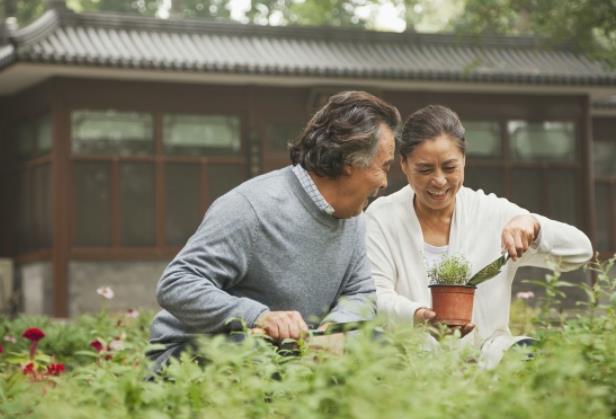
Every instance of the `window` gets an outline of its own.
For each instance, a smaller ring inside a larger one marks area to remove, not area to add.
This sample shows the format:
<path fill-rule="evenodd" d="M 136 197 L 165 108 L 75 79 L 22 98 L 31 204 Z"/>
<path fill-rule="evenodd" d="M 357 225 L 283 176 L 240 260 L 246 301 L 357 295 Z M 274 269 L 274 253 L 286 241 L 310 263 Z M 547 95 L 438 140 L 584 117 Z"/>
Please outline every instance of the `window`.
<path fill-rule="evenodd" d="M 612 255 L 616 250 L 616 118 L 602 117 L 593 119 L 593 165 L 595 177 L 596 226 L 596 236 L 598 249 L 601 253 Z"/>
<path fill-rule="evenodd" d="M 486 122 L 470 121 L 464 123 L 466 143 L 466 155 L 473 157 L 498 157 L 502 155 L 501 138 L 501 131 L 498 122 Z"/>
<path fill-rule="evenodd" d="M 166 154 L 175 155 L 202 155 L 216 153 L 236 153 L 240 151 L 240 122 L 238 117 L 230 116 L 214 116 L 173 114 L 164 116 L 163 141 Z"/>
<path fill-rule="evenodd" d="M 18 159 L 22 161 L 38 157 L 49 154 L 52 145 L 51 128 L 51 120 L 48 114 L 31 120 L 26 120 L 16 124 L 15 139 Z"/>
<path fill-rule="evenodd" d="M 181 246 L 195 230 L 207 206 L 216 198 L 246 179 L 246 158 L 241 155 L 240 118 L 235 116 L 176 114 L 153 114 L 136 112 L 77 110 L 72 113 L 73 207 L 73 245 L 83 250 L 89 248 L 148 249 Z M 153 126 L 161 126 L 162 130 L 156 133 Z"/>
<path fill-rule="evenodd" d="M 511 151 L 513 159 L 523 161 L 565 161 L 572 162 L 576 160 L 575 144 L 575 135 L 574 124 L 570 122 L 557 122 L 551 121 L 541 122 L 509 121 L 507 126 L 510 138 Z"/>
<path fill-rule="evenodd" d="M 15 247 L 18 252 L 24 253 L 49 249 L 52 245 L 52 235 L 53 227 L 51 213 L 51 172 L 50 153 L 52 145 L 51 132 L 51 121 L 49 115 L 37 117 L 15 122 L 15 127 L 12 137 L 17 158 L 17 166 L 10 169 L 11 175 L 15 177 L 14 193 L 16 216 L 16 232 Z"/>
<path fill-rule="evenodd" d="M 74 176 L 73 201 L 75 218 L 73 231 L 74 235 L 73 241 L 75 245 L 86 246 L 106 246 L 111 245 L 111 185 L 110 166 L 108 162 L 76 161 L 74 165 L 73 178 Z"/>
<path fill-rule="evenodd" d="M 465 185 L 475 189 L 482 189 L 487 193 L 491 192 L 507 198 L 530 211 L 540 213 L 557 220 L 580 226 L 581 212 L 578 206 L 580 186 L 578 179 L 581 165 L 577 160 L 577 146 L 574 123 L 565 121 L 552 121 L 532 122 L 516 120 L 504 121 L 486 121 L 465 123 L 467 142 L 467 154 L 465 176 Z"/>
<path fill-rule="evenodd" d="M 74 155 L 118 155 L 122 156 L 133 155 L 152 155 L 154 150 L 152 115 L 147 114 L 130 112 L 122 112 L 110 110 L 106 111 L 91 111 L 86 110 L 72 112 L 72 151 Z"/>

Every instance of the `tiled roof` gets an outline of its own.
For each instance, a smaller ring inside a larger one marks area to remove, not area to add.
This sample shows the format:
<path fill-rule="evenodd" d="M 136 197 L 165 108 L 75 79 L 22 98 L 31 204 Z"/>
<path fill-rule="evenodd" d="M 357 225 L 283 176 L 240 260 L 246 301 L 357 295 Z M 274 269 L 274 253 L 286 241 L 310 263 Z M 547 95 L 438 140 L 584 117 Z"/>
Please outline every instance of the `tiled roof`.
<path fill-rule="evenodd" d="M 486 82 L 568 85 L 616 85 L 616 72 L 566 47 L 548 47 L 533 38 L 493 37 L 485 39 L 451 34 L 384 33 L 349 29 L 313 27 L 274 27 L 188 20 L 168 20 L 113 14 L 76 13 L 52 9 L 32 24 L 9 34 L 11 44 L 0 46 L 0 69 L 19 62 L 178 71 L 297 76 Z"/>

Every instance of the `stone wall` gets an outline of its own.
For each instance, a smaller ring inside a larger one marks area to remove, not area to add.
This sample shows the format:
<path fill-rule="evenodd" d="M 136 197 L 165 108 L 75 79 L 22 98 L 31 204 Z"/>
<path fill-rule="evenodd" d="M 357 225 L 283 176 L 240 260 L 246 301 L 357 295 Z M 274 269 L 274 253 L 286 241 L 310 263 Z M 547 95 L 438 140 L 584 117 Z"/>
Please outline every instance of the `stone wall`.
<path fill-rule="evenodd" d="M 87 313 L 96 313 L 106 304 L 108 309 L 112 310 L 143 309 L 150 309 L 155 310 L 159 309 L 155 295 L 155 290 L 158 280 L 169 261 L 132 261 L 128 262 L 108 261 L 87 262 L 83 261 L 74 261 L 69 263 L 69 274 L 70 282 L 69 289 L 70 295 L 69 299 L 70 303 L 69 311 L 71 316 Z M 114 299 L 107 301 L 96 293 L 98 287 L 110 286 L 114 292 Z"/>
<path fill-rule="evenodd" d="M 53 279 L 52 266 L 50 262 L 34 262 L 32 263 L 17 264 L 15 267 L 15 273 L 20 291 L 21 310 L 24 314 L 33 315 L 52 315 L 53 293 Z"/>

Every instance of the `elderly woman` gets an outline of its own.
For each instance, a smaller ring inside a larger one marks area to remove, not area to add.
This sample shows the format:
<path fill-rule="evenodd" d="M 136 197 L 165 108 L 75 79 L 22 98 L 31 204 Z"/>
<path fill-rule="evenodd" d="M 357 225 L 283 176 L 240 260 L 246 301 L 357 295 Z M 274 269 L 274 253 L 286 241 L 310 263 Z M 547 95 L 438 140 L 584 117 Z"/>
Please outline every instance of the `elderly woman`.
<path fill-rule="evenodd" d="M 523 336 L 513 337 L 508 326 L 512 282 L 518 268 L 522 266 L 548 267 L 550 256 L 558 261 L 562 270 L 573 270 L 589 260 L 592 255 L 591 243 L 585 234 L 573 226 L 531 213 L 503 198 L 470 189 L 463 186 L 465 162 L 465 131 L 456 113 L 446 107 L 430 105 L 412 114 L 405 123 L 399 142 L 402 169 L 409 184 L 393 194 L 376 200 L 367 211 L 367 254 L 372 264 L 377 290 L 377 306 L 380 313 L 403 322 L 421 322 L 433 320 L 436 314 L 431 310 L 431 298 L 427 273 L 430 267 L 445 255 L 463 255 L 476 271 L 497 258 L 502 251 L 508 252 L 511 259 L 496 277 L 478 285 L 475 296 L 472 321 L 476 327 L 463 338 L 463 344 L 469 344 L 481 349 L 487 365 L 496 365 L 505 350 L 515 343 L 529 338 Z"/>

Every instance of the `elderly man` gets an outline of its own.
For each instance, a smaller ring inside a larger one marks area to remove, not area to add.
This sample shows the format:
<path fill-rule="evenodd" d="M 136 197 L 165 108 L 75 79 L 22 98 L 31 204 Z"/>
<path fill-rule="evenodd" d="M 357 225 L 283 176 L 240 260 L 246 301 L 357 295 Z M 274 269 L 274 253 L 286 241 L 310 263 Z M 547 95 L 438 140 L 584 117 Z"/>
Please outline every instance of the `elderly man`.
<path fill-rule="evenodd" d="M 375 289 L 365 252 L 363 211 L 369 199 L 387 186 L 387 175 L 394 157 L 395 143 L 394 134 L 400 122 L 399 110 L 366 92 L 350 91 L 332 96 L 326 105 L 315 114 L 301 135 L 289 148 L 293 165 L 249 180 L 214 201 L 196 232 L 165 270 L 157 288 L 157 299 L 162 308 L 153 321 L 150 342 L 166 344 L 166 349 L 149 354 L 159 365 L 171 356 L 177 355 L 193 337 L 203 334 L 226 332 L 231 319 L 240 319 L 249 327 L 259 327 L 276 340 L 302 337 L 308 330 L 308 325 L 324 327 L 328 324 L 371 319 L 375 312 Z"/>

